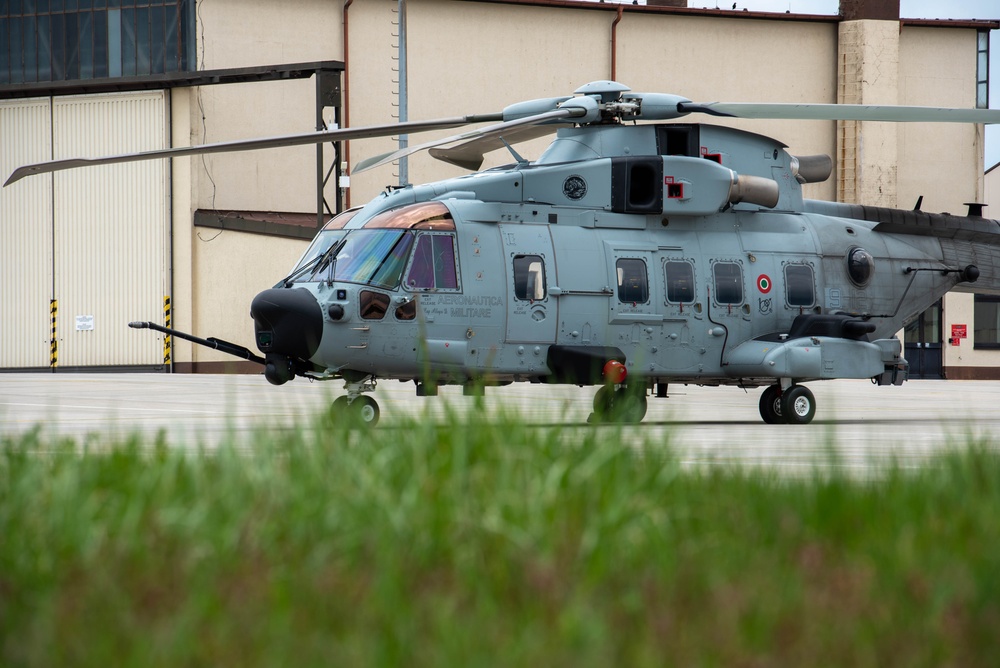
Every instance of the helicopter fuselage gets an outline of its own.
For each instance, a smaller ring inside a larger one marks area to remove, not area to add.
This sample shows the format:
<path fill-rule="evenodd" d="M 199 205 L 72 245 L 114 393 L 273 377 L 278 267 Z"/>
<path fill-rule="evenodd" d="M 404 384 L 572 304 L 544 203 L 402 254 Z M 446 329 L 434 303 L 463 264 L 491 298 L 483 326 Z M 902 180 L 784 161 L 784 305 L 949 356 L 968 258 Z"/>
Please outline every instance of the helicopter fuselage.
<path fill-rule="evenodd" d="M 392 190 L 331 222 L 305 253 L 293 278 L 257 297 L 283 305 L 288 292 L 307 312 L 284 341 L 254 301 L 258 348 L 267 355 L 271 382 L 283 382 L 296 373 L 358 384 L 368 379 L 414 380 L 423 391 L 443 383 L 567 382 L 581 385 L 607 383 L 608 361 L 622 364 L 630 384 L 650 386 L 672 382 L 784 386 L 820 378 L 872 378 L 883 385 L 903 382 L 907 369 L 895 332 L 950 289 L 977 276 L 974 251 L 947 253 L 961 239 L 923 232 L 918 220 L 896 219 L 898 233 L 884 232 L 887 223 L 851 217 L 847 206 L 802 200 L 799 161 L 773 139 L 718 126 L 665 125 L 565 128 L 541 159 L 435 183 Z M 996 234 L 989 227 L 979 226 L 979 236 Z M 306 337 L 288 348 L 288 337 Z"/>

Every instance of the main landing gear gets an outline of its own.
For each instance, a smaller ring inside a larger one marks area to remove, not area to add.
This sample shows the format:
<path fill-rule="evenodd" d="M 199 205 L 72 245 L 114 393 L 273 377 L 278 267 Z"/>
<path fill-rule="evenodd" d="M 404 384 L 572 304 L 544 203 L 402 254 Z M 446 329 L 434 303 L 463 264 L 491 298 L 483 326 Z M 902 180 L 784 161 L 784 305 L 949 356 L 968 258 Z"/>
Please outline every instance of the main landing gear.
<path fill-rule="evenodd" d="M 775 384 L 766 387 L 760 398 L 759 407 L 760 414 L 765 423 L 772 424 L 808 424 L 815 417 L 816 405 L 813 393 L 805 386 L 793 384 L 782 390 L 780 385 Z"/>
<path fill-rule="evenodd" d="M 647 412 L 647 401 L 645 393 L 645 383 L 635 386 L 622 386 L 605 385 L 601 387 L 595 395 L 593 405 L 594 409 L 587 422 L 624 423 L 640 423 Z"/>

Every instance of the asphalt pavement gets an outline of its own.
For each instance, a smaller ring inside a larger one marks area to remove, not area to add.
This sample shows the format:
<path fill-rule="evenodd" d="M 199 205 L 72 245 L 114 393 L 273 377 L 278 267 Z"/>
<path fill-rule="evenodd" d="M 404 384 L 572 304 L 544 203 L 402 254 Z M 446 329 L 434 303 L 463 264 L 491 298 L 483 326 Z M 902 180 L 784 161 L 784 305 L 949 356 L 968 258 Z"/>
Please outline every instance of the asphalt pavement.
<path fill-rule="evenodd" d="M 868 381 L 841 380 L 811 383 L 818 407 L 815 420 L 809 425 L 765 425 L 758 414 L 759 391 L 727 387 L 670 386 L 668 399 L 651 398 L 644 422 L 624 428 L 620 434 L 627 441 L 670 444 L 685 463 L 756 464 L 786 469 L 807 469 L 819 463 L 863 472 L 890 458 L 915 466 L 932 453 L 965 446 L 972 438 L 1000 444 L 1000 382 L 915 380 L 898 387 L 876 387 Z M 0 374 L 0 435 L 11 436 L 39 428 L 44 438 L 66 436 L 79 440 L 121 438 L 135 433 L 150 441 L 160 432 L 173 447 L 217 446 L 221 442 L 247 443 L 247 435 L 257 426 L 278 429 L 312 428 L 312 417 L 344 393 L 343 382 L 313 382 L 297 379 L 281 387 L 270 386 L 261 375 L 109 374 L 60 372 Z M 489 389 L 481 400 L 463 396 L 460 387 L 445 387 L 437 397 L 416 397 L 413 383 L 381 382 L 373 395 L 381 407 L 381 420 L 375 429 L 402 429 L 407 419 L 444 420 L 448 409 L 488 415 L 510 410 L 532 426 L 564 430 L 570 439 L 575 430 L 612 428 L 587 424 L 595 388 L 521 384 Z"/>

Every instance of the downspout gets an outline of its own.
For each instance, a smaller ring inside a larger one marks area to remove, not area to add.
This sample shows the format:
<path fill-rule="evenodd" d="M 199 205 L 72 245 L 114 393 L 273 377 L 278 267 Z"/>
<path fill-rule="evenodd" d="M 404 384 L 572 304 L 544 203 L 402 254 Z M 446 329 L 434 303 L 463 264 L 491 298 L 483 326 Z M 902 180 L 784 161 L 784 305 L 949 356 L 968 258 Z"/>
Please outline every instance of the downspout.
<path fill-rule="evenodd" d="M 343 113 L 343 127 L 347 128 L 351 127 L 350 118 L 350 90 L 349 79 L 350 75 L 349 58 L 349 9 L 354 0 L 346 0 L 343 9 L 343 64 L 344 62 L 342 103 Z M 343 144 L 344 149 L 343 160 L 348 184 L 350 183 L 350 172 L 351 168 L 350 153 L 350 140 L 345 140 Z M 351 208 L 351 189 L 349 184 L 345 193 L 345 209 Z"/>
<path fill-rule="evenodd" d="M 617 9 L 617 15 L 611 26 L 611 74 L 610 78 L 613 82 L 617 80 L 617 27 L 623 16 L 623 7 L 619 5 Z"/>

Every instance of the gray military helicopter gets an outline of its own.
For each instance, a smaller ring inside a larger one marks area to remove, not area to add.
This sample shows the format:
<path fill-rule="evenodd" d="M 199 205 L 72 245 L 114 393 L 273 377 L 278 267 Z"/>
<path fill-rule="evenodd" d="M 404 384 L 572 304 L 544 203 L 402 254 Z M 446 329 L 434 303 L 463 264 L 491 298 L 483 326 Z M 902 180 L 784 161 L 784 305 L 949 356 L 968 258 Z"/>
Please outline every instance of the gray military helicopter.
<path fill-rule="evenodd" d="M 833 167 L 829 156 L 794 156 L 776 139 L 726 127 L 677 121 L 692 113 L 748 118 L 998 123 L 1000 111 L 842 105 L 695 103 L 676 95 L 634 92 L 616 81 L 596 81 L 568 96 L 517 103 L 496 114 L 197 146 L 91 160 L 64 160 L 18 168 L 8 181 L 67 167 L 412 133 L 486 122 L 495 124 L 365 160 L 354 171 L 372 168 L 420 150 L 475 173 L 434 183 L 388 189 L 366 205 L 340 214 L 324 226 L 287 278 L 256 296 L 250 307 L 259 355 L 242 346 L 214 338 L 204 339 L 145 321 L 131 327 L 153 329 L 259 363 L 267 380 L 279 386 L 296 377 L 344 381 L 346 392 L 333 405 L 374 426 L 381 411 L 369 393 L 385 378 L 414 383 L 418 396 L 434 396 L 441 385 L 462 384 L 468 394 L 512 382 L 597 384 L 592 420 L 641 422 L 650 396 L 665 397 L 669 383 L 763 387 L 758 410 L 766 423 L 806 424 L 814 418 L 817 403 L 805 382 L 837 378 L 868 378 L 878 385 L 901 385 L 909 369 L 895 333 L 952 288 L 1000 292 L 1000 223 L 983 218 L 981 205 L 971 205 L 967 217 L 804 200 L 801 184 L 827 180 Z M 554 132 L 556 137 L 537 161 L 524 160 L 512 144 Z M 506 147 L 514 163 L 479 172 L 485 153 Z"/>

